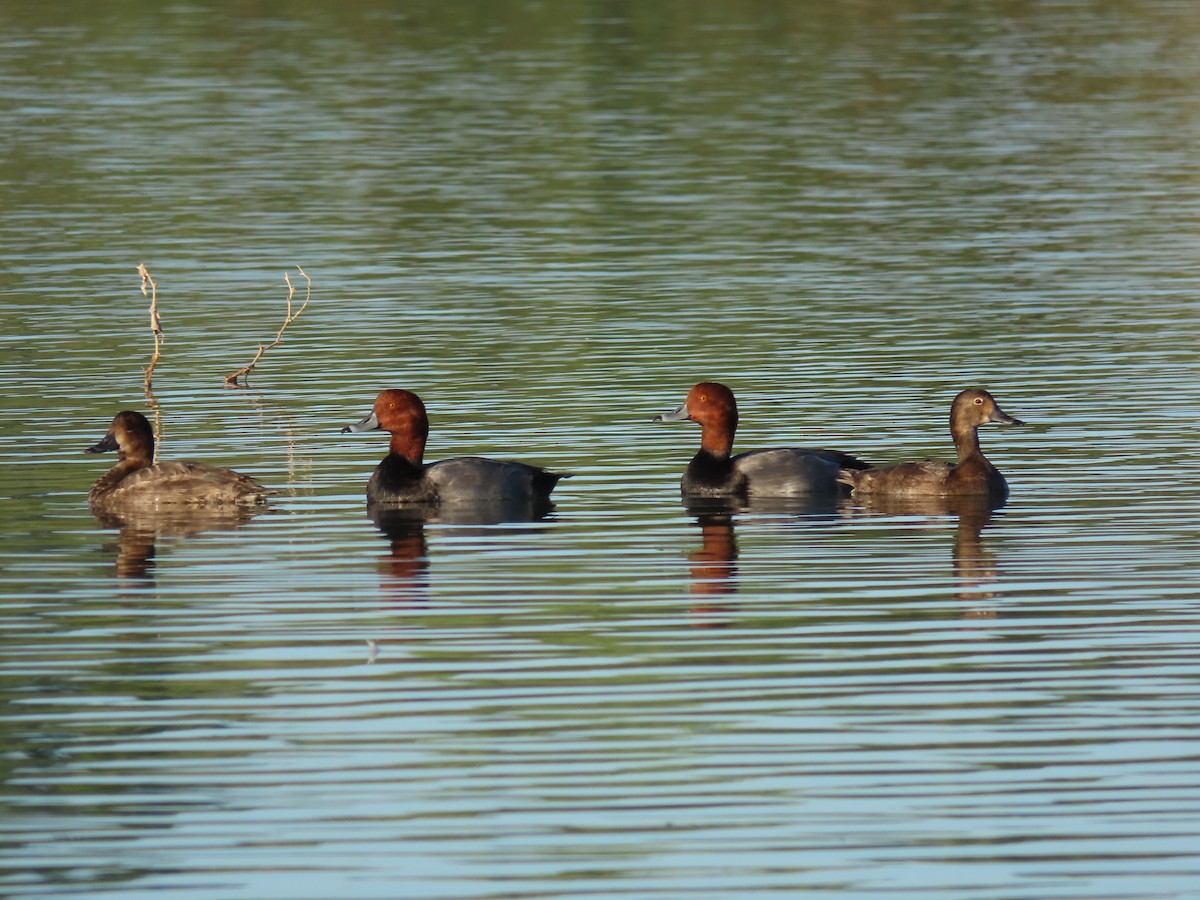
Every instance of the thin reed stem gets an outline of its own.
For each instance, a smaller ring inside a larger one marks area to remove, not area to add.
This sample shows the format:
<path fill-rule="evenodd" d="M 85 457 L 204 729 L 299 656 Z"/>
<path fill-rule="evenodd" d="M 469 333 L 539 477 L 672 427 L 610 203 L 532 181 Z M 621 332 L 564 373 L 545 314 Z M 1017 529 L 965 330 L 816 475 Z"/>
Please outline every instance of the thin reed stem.
<path fill-rule="evenodd" d="M 284 321 L 278 331 L 275 338 L 269 345 L 259 345 L 257 352 L 251 362 L 233 374 L 225 376 L 225 384 L 229 387 L 243 386 L 248 383 L 248 377 L 265 353 L 281 343 L 285 331 L 305 310 L 311 297 L 312 280 L 300 266 L 296 266 L 299 273 L 307 282 L 305 300 L 293 313 L 293 302 L 295 294 L 295 288 L 288 274 L 284 273 L 284 279 L 288 289 L 286 301 L 287 309 Z M 244 379 L 243 384 L 239 385 L 239 378 Z"/>
<path fill-rule="evenodd" d="M 143 296 L 149 295 L 151 300 L 149 309 L 150 325 L 154 338 L 154 351 L 148 366 L 145 370 L 145 390 L 148 396 L 151 390 L 153 371 L 160 357 L 161 344 L 165 341 L 165 337 L 157 307 L 157 297 L 156 284 L 143 263 L 139 264 L 137 270 L 141 278 L 141 289 Z"/>

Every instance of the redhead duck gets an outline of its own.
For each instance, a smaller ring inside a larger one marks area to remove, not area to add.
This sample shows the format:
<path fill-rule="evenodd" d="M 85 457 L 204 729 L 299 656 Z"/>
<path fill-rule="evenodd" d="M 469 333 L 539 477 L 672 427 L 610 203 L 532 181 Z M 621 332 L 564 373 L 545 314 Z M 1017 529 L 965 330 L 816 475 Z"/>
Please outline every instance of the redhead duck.
<path fill-rule="evenodd" d="M 140 412 L 123 410 L 115 416 L 105 436 L 84 452 L 95 453 L 118 450 L 118 462 L 94 484 L 89 493 L 89 506 L 98 515 L 148 512 L 164 508 L 251 506 L 263 503 L 270 492 L 251 478 L 228 469 L 191 461 L 172 461 L 154 464 L 154 436 L 149 422 Z"/>
<path fill-rule="evenodd" d="M 367 483 L 368 504 L 399 505 L 415 503 L 437 504 L 441 503 L 543 506 L 548 507 L 550 495 L 559 480 L 568 476 L 523 463 L 476 457 L 457 457 L 429 464 L 422 463 L 429 427 L 425 406 L 417 394 L 401 389 L 389 389 L 378 394 L 371 412 L 361 420 L 342 429 L 342 433 L 382 430 L 390 433 L 389 453 L 379 464 Z"/>
<path fill-rule="evenodd" d="M 843 470 L 839 476 L 840 480 L 851 487 L 854 494 L 886 494 L 894 496 L 985 496 L 998 502 L 1008 497 L 1008 486 L 1003 476 L 981 452 L 977 431 L 980 426 L 987 423 L 1018 425 L 1025 424 L 1003 412 L 989 392 L 981 389 L 968 389 L 960 392 L 952 403 L 949 428 L 959 455 L 957 464 L 934 460 L 905 463 L 862 471 Z"/>
<path fill-rule="evenodd" d="M 686 469 L 681 482 L 682 493 L 688 497 L 744 498 L 761 497 L 794 497 L 835 494 L 839 491 L 838 474 L 840 468 L 853 469 L 868 468 L 867 464 L 848 454 L 830 450 L 789 448 L 756 450 L 730 456 L 738 420 L 736 401 L 731 390 L 720 383 L 702 382 L 692 387 L 684 403 L 675 411 L 655 417 L 655 421 L 694 421 L 701 425 L 701 448 Z"/>

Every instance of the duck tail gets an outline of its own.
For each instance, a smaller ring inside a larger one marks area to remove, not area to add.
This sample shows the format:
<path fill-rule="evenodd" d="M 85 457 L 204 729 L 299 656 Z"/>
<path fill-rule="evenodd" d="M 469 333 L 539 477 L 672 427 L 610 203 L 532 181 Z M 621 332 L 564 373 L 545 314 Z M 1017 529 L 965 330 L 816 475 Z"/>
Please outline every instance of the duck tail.
<path fill-rule="evenodd" d="M 856 487 L 858 475 L 860 470 L 856 469 L 843 468 L 840 469 L 836 479 L 838 483 L 848 486 L 852 489 Z"/>
<path fill-rule="evenodd" d="M 534 477 L 534 486 L 535 490 L 548 496 L 553 490 L 559 481 L 573 477 L 573 473 L 560 473 L 552 472 L 538 467 Z"/>
<path fill-rule="evenodd" d="M 822 453 L 828 454 L 833 457 L 842 470 L 864 470 L 873 468 L 872 464 L 862 460 L 852 454 L 839 451 L 823 450 Z"/>

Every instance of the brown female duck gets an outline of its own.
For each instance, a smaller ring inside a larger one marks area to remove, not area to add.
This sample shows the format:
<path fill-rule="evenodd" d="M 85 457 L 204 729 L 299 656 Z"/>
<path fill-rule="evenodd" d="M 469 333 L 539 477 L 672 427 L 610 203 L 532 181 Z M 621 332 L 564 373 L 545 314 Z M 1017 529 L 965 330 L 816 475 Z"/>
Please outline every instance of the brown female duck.
<path fill-rule="evenodd" d="M 118 462 L 94 484 L 89 493 L 89 505 L 96 514 L 115 513 L 134 514 L 167 508 L 175 510 L 197 507 L 251 506 L 263 503 L 270 492 L 251 478 L 228 469 L 191 461 L 154 462 L 154 436 L 149 422 L 140 412 L 124 410 L 115 416 L 104 438 L 84 452 L 95 453 L 118 450 Z"/>
<path fill-rule="evenodd" d="M 958 452 L 957 464 L 934 460 L 917 461 L 859 471 L 844 468 L 838 476 L 841 482 L 850 486 L 854 494 L 883 494 L 900 497 L 937 496 L 985 496 L 998 502 L 1008 497 L 1008 488 L 1005 478 L 982 453 L 978 437 L 978 428 L 985 423 L 1020 425 L 1025 424 L 1003 412 L 989 392 L 982 389 L 967 389 L 959 393 L 953 400 L 950 417 L 950 431 Z"/>

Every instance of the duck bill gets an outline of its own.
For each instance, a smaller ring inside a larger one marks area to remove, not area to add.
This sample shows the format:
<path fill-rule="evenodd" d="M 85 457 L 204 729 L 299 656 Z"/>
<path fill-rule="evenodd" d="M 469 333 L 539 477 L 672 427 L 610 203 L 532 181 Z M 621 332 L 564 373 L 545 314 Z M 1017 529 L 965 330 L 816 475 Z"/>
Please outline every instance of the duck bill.
<path fill-rule="evenodd" d="M 997 405 L 993 407 L 989 416 L 988 421 L 992 423 L 1007 425 L 1025 425 L 1026 423 L 1007 414 Z"/>
<path fill-rule="evenodd" d="M 690 414 L 686 402 L 671 412 L 655 416 L 653 422 L 685 421 L 690 419 Z"/>
<path fill-rule="evenodd" d="M 110 432 L 103 437 L 100 441 L 84 450 L 85 453 L 100 453 L 118 450 L 118 444 L 114 435 Z"/>
<path fill-rule="evenodd" d="M 362 419 L 357 422 L 342 428 L 340 433 L 355 433 L 376 430 L 380 428 L 378 418 L 374 411 Z"/>

